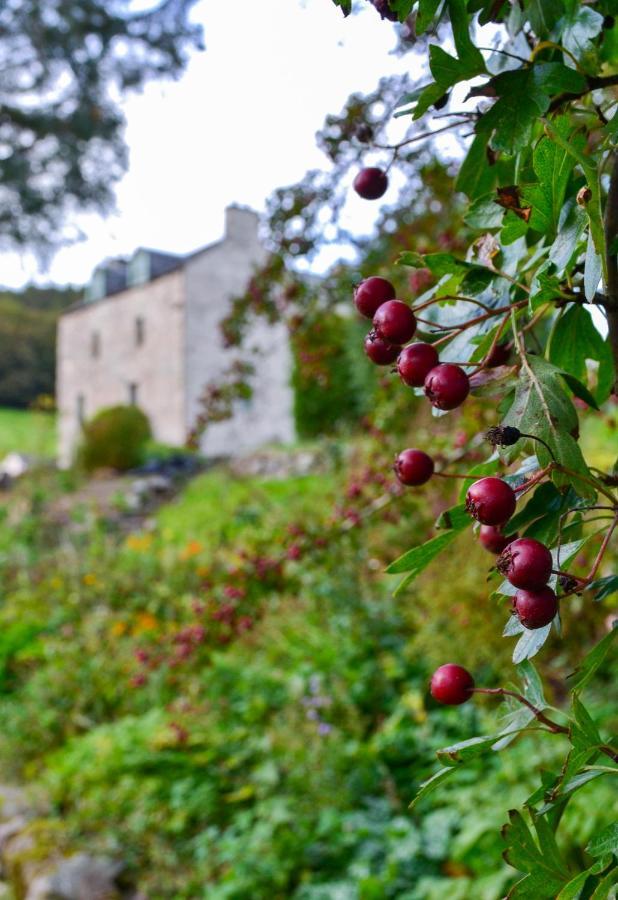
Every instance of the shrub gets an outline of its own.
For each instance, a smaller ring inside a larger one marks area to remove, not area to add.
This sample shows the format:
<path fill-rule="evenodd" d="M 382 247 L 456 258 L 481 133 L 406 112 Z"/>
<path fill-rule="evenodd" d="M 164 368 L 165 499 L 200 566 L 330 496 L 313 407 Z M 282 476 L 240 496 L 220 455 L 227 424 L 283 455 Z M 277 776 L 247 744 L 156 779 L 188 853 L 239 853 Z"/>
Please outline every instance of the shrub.
<path fill-rule="evenodd" d="M 137 465 L 142 461 L 147 442 L 152 434 L 147 416 L 136 406 L 117 406 L 101 410 L 93 419 L 84 425 L 82 445 L 79 454 L 79 462 L 88 472 L 101 468 L 112 468 L 119 471 L 125 471 Z"/>

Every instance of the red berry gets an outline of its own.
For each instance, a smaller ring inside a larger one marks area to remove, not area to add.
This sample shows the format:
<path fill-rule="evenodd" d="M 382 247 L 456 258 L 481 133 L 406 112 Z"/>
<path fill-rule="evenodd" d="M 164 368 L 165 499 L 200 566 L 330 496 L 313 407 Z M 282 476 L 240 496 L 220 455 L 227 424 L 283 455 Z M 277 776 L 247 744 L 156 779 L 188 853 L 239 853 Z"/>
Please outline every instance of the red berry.
<path fill-rule="evenodd" d="M 434 673 L 431 679 L 430 691 L 434 699 L 445 705 L 459 705 L 470 699 L 472 690 L 474 686 L 474 680 L 469 672 L 463 667 L 450 663 L 439 667 Z"/>
<path fill-rule="evenodd" d="M 484 363 L 485 368 L 491 368 L 504 365 L 508 362 L 510 355 L 510 350 L 506 344 L 497 344 L 486 359 Z"/>
<path fill-rule="evenodd" d="M 497 560 L 497 568 L 508 580 L 513 586 L 526 590 L 538 590 L 545 586 L 550 578 L 553 562 L 549 549 L 542 543 L 532 538 L 519 538 L 508 545 Z"/>
<path fill-rule="evenodd" d="M 443 410 L 451 410 L 462 404 L 468 395 L 470 388 L 468 376 L 458 365 L 443 363 L 433 368 L 426 377 L 424 384 L 426 395 L 434 407 Z"/>
<path fill-rule="evenodd" d="M 416 320 L 411 308 L 401 301 L 393 299 L 382 304 L 376 312 L 373 318 L 373 326 L 381 337 L 393 344 L 404 344 L 412 338 L 416 329 Z"/>
<path fill-rule="evenodd" d="M 388 185 L 388 178 L 386 174 L 382 169 L 375 167 L 366 167 L 359 172 L 356 176 L 353 183 L 354 190 L 363 198 L 369 200 L 374 200 L 380 198 L 386 192 Z"/>
<path fill-rule="evenodd" d="M 379 307 L 387 301 L 395 298 L 396 294 L 393 285 L 387 280 L 381 277 L 373 276 L 363 281 L 355 287 L 354 299 L 358 312 L 367 318 L 372 319 Z"/>
<path fill-rule="evenodd" d="M 439 361 L 438 353 L 431 344 L 419 342 L 409 345 L 402 350 L 397 361 L 397 369 L 403 382 L 412 387 L 422 387 L 429 372 L 438 365 Z"/>
<path fill-rule="evenodd" d="M 499 527 L 491 525 L 482 525 L 479 531 L 479 541 L 484 548 L 493 554 L 498 555 L 513 541 L 517 538 L 516 534 L 508 536 L 503 535 Z"/>
<path fill-rule="evenodd" d="M 558 610 L 558 602 L 555 592 L 548 586 L 535 590 L 519 590 L 515 596 L 514 605 L 514 610 L 524 627 L 532 630 L 544 627 L 552 622 Z"/>
<path fill-rule="evenodd" d="M 400 351 L 400 347 L 389 343 L 383 339 L 373 330 L 365 338 L 364 346 L 365 352 L 371 361 L 378 365 L 387 365 L 393 362 L 397 357 Z"/>
<path fill-rule="evenodd" d="M 400 482 L 405 485 L 412 486 L 418 486 L 427 482 L 433 474 L 434 470 L 434 463 L 430 456 L 421 450 L 415 449 L 406 449 L 397 456 L 394 467 L 396 475 Z"/>
<path fill-rule="evenodd" d="M 466 500 L 466 510 L 476 519 L 484 525 L 498 525 L 503 524 L 512 516 L 516 506 L 516 496 L 512 488 L 502 479 L 495 477 L 485 477 L 473 483 L 467 491 Z"/>

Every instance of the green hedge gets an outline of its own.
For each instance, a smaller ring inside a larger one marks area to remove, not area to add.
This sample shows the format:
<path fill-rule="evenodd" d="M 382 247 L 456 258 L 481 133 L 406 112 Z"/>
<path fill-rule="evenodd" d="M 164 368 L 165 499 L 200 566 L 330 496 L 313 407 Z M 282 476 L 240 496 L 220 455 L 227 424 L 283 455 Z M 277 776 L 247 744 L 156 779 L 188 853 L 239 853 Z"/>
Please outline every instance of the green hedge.
<path fill-rule="evenodd" d="M 148 418 L 140 409 L 134 406 L 117 406 L 101 410 L 92 420 L 86 423 L 83 428 L 83 439 L 78 458 L 79 463 L 88 471 L 104 468 L 110 468 L 120 471 L 127 471 L 142 462 L 147 442 L 151 436 L 151 430 Z"/>

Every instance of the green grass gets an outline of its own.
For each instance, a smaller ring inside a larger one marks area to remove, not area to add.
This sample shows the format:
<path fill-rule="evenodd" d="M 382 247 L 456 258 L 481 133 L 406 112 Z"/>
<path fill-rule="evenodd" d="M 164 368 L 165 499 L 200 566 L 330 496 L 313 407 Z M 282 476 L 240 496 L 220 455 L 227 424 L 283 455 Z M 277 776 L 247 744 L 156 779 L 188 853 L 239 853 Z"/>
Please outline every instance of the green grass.
<path fill-rule="evenodd" d="M 157 517 L 160 531 L 166 542 L 181 545 L 193 539 L 207 546 L 221 539 L 231 539 L 247 528 L 252 528 L 275 519 L 289 521 L 290 509 L 294 510 L 295 520 L 302 522 L 305 515 L 320 507 L 327 508 L 333 503 L 335 477 L 330 474 L 319 474 L 278 479 L 256 478 L 231 478 L 225 468 L 219 467 L 191 481 L 177 500 L 161 509 Z"/>
<path fill-rule="evenodd" d="M 50 413 L 35 411 L 0 408 L 0 459 L 10 452 L 15 451 L 41 457 L 54 457 L 56 450 L 56 417 Z"/>

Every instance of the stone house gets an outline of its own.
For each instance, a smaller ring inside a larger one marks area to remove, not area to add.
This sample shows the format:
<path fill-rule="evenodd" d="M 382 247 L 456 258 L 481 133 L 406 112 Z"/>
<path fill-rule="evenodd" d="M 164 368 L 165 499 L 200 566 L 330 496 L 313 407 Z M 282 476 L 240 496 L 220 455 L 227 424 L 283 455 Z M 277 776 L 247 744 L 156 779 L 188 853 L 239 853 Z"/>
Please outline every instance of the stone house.
<path fill-rule="evenodd" d="M 258 215 L 249 209 L 233 206 L 225 210 L 225 233 L 223 239 L 184 257 L 140 249 L 129 259 L 109 260 L 97 268 L 81 302 L 65 312 L 60 319 L 57 338 L 57 400 L 59 412 L 59 463 L 65 467 L 71 463 L 80 439 L 82 422 L 104 407 L 129 403 L 138 405 L 149 417 L 155 439 L 170 445 L 182 446 L 198 417 L 200 396 L 206 384 L 217 379 L 239 355 L 238 349 L 225 349 L 218 327 L 231 298 L 243 292 L 253 271 L 265 258 L 266 252 L 258 238 Z M 237 455 L 271 442 L 288 442 L 294 439 L 293 396 L 290 384 L 291 354 L 286 327 L 258 321 L 244 341 L 255 369 L 252 399 L 238 403 L 231 419 L 210 425 L 202 439 L 201 451 L 209 457 Z"/>

